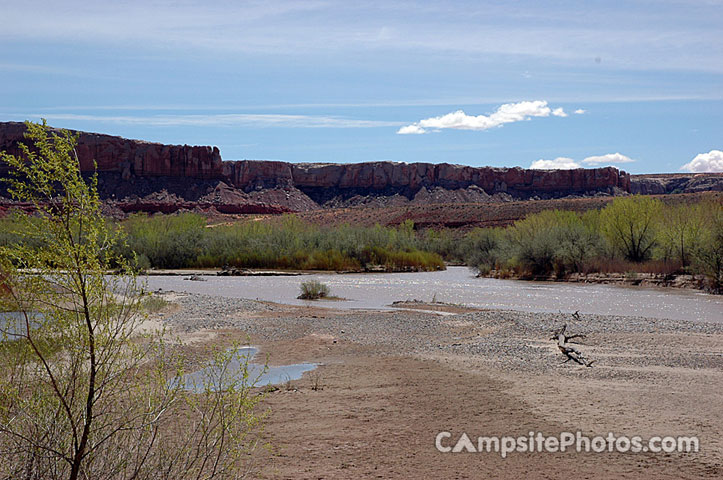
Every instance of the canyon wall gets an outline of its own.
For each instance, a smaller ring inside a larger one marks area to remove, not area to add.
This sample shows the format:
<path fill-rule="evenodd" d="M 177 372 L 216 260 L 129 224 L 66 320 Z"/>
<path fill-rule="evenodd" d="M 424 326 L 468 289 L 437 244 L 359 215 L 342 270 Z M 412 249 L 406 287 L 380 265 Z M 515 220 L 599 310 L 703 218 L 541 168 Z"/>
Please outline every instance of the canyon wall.
<path fill-rule="evenodd" d="M 220 153 L 217 147 L 178 145 L 166 145 L 142 141 L 125 139 L 121 137 L 85 132 L 74 132 L 80 134 L 76 151 L 83 171 L 93 171 L 95 163 L 99 172 L 119 172 L 126 179 L 134 175 L 143 176 L 174 176 L 207 179 L 218 178 L 223 169 Z M 0 123 L 0 150 L 13 155 L 20 155 L 19 143 L 27 143 L 24 137 L 26 128 L 24 123 L 14 122 Z"/>
<path fill-rule="evenodd" d="M 83 171 L 93 171 L 95 162 L 99 172 L 110 172 L 118 174 L 121 182 L 139 178 L 161 177 L 221 181 L 233 188 L 248 192 L 270 189 L 297 189 L 315 199 L 335 194 L 400 193 L 410 198 L 422 189 L 439 188 L 449 190 L 458 190 L 477 186 L 490 195 L 504 193 L 516 198 L 529 198 L 535 196 L 552 197 L 578 194 L 630 192 L 630 175 L 613 167 L 567 170 L 531 170 L 519 168 L 474 167 L 448 164 L 380 162 L 349 164 L 297 164 L 275 161 L 222 161 L 218 148 L 205 146 L 165 145 L 94 133 L 79 132 L 77 152 Z M 19 154 L 18 142 L 24 141 L 25 124 L 8 122 L 0 124 L 0 150 L 12 154 Z M 106 191 L 111 191 L 113 186 L 106 186 Z"/>
<path fill-rule="evenodd" d="M 691 193 L 707 191 L 723 191 L 723 173 L 677 173 L 673 174 L 658 174 L 636 175 L 631 178 L 630 192 L 634 194 L 652 195 L 659 194 Z"/>

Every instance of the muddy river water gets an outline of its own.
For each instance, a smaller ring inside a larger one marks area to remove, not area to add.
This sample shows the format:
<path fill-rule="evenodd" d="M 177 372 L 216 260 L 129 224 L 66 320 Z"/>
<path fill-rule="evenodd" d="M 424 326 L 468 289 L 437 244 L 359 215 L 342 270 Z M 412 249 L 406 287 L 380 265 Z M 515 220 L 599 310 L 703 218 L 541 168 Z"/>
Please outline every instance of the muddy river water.
<path fill-rule="evenodd" d="M 233 277 L 209 275 L 201 276 L 206 281 L 190 281 L 181 276 L 147 276 L 147 289 L 205 294 L 224 297 L 256 299 L 303 306 L 310 302 L 297 299 L 301 282 L 316 279 L 328 285 L 332 295 L 345 298 L 339 301 L 316 301 L 313 305 L 347 309 L 389 309 L 392 302 L 402 300 L 438 301 L 482 308 L 542 312 L 574 312 L 673 319 L 678 320 L 723 322 L 723 297 L 690 290 L 667 288 L 649 288 L 558 282 L 538 282 L 477 278 L 466 267 L 450 267 L 446 271 L 414 273 L 344 274 L 327 273 L 298 276 L 245 276 Z"/>

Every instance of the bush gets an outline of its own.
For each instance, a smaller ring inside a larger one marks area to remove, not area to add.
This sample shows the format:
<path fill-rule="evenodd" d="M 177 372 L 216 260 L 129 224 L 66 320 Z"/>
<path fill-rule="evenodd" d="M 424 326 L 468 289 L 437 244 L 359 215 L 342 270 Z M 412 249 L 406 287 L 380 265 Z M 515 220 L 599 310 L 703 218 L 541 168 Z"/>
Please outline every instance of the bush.
<path fill-rule="evenodd" d="M 34 144 L 34 149 L 21 144 L 21 156 L 0 155 L 0 161 L 10 166 L 9 191 L 15 201 L 32 203 L 36 217 L 23 217 L 17 227 L 18 241 L 0 247 L 0 282 L 9 295 L 0 296 L 0 309 L 22 313 L 24 327 L 6 333 L 0 347 L 3 364 L 0 375 L 0 478 L 57 480 L 98 479 L 188 479 L 240 478 L 248 472 L 262 417 L 256 413 L 260 397 L 252 391 L 246 368 L 243 377 L 221 391 L 205 380 L 200 395 L 182 388 L 183 358 L 166 345 L 163 331 L 140 334 L 145 296 L 132 267 L 116 255 L 124 240 L 102 215 L 96 176 L 87 181 L 82 177 L 74 148 L 78 139 L 67 131 L 51 132 L 44 124 L 27 123 L 27 139 Z M 228 372 L 231 356 L 218 356 L 216 365 Z M 111 268 L 118 268 L 119 275 L 105 275 Z"/>
<path fill-rule="evenodd" d="M 514 271 L 518 276 L 546 276 L 553 273 L 560 278 L 570 273 L 622 273 L 630 271 L 669 275 L 683 271 L 706 275 L 711 291 L 720 291 L 723 286 L 723 208 L 719 200 L 705 200 L 699 203 L 668 206 L 656 199 L 639 197 L 618 198 L 601 210 L 592 210 L 581 214 L 569 211 L 545 211 L 531 215 L 504 229 L 486 228 L 472 230 L 460 241 L 458 250 L 470 267 L 485 275 L 496 269 L 496 276 Z M 424 238 L 436 238 L 429 234 Z"/>
<path fill-rule="evenodd" d="M 353 227 L 346 225 L 333 228 L 315 226 L 301 221 L 297 217 L 289 215 L 261 222 L 257 221 L 208 227 L 203 216 L 188 213 L 178 215 L 158 216 L 135 215 L 121 224 L 128 236 L 128 243 L 122 253 L 137 268 L 210 268 L 228 266 L 243 268 L 265 268 L 323 270 L 362 270 L 367 263 L 385 265 L 388 270 L 444 270 L 443 260 L 438 254 L 420 249 L 424 242 L 414 234 L 413 222 L 408 221 L 397 227 Z"/>
<path fill-rule="evenodd" d="M 466 237 L 463 243 L 463 250 L 465 251 L 464 260 L 470 268 L 476 269 L 479 273 L 484 275 L 497 268 L 500 262 L 504 260 L 505 256 L 503 249 L 504 242 L 503 235 L 503 231 L 499 229 L 483 228 L 478 228 L 469 233 Z"/>
<path fill-rule="evenodd" d="M 524 274 L 535 275 L 546 275 L 554 271 L 559 277 L 570 271 L 579 271 L 586 258 L 593 251 L 595 243 L 579 215 L 573 212 L 553 210 L 540 212 L 515 223 L 509 232 L 514 258 L 514 262 Z"/>
<path fill-rule="evenodd" d="M 132 258 L 132 252 L 136 252 L 141 260 L 145 256 L 149 264 L 156 268 L 180 268 L 192 266 L 201 252 L 202 239 L 204 238 L 206 222 L 202 216 L 188 213 L 174 215 L 161 215 L 149 217 L 143 214 L 133 215 L 123 224 L 124 228 L 128 235 L 128 243 L 124 253 L 127 258 Z"/>
<path fill-rule="evenodd" d="M 301 293 L 297 298 L 301 299 L 310 300 L 315 300 L 329 296 L 330 290 L 328 286 L 316 280 L 308 281 L 302 282 L 300 287 Z"/>

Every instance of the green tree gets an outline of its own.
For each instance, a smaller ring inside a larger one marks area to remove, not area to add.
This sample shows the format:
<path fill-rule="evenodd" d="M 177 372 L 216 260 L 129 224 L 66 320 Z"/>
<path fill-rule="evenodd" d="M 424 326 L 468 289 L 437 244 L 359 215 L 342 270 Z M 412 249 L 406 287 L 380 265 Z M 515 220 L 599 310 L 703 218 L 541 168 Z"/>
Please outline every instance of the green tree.
<path fill-rule="evenodd" d="M 243 470 L 250 445 L 248 434 L 259 422 L 253 412 L 257 399 L 250 394 L 248 379 L 243 375 L 224 389 L 206 388 L 202 394 L 185 393 L 177 359 L 164 345 L 161 334 L 146 337 L 138 335 L 143 297 L 136 277 L 123 258 L 115 253 L 122 238 L 102 217 L 96 177 L 83 179 L 74 149 L 77 138 L 66 131 L 51 132 L 43 120 L 42 124 L 27 123 L 27 137 L 33 147 L 21 146 L 22 156 L 1 155 L 12 173 L 7 188 L 14 199 L 33 204 L 35 217 L 19 217 L 15 232 L 22 241 L 0 246 L 0 266 L 5 294 L 0 299 L 0 311 L 15 311 L 19 316 L 2 318 L 3 338 L 0 347 L 3 363 L 0 379 L 0 478 L 51 479 L 121 479 L 238 477 Z M 220 357 L 219 362 L 229 362 L 229 357 Z M 120 274 L 107 275 L 112 268 Z"/>
<path fill-rule="evenodd" d="M 701 224 L 700 234 L 698 240 L 695 245 L 691 250 L 692 262 L 698 272 L 703 273 L 708 279 L 710 283 L 710 289 L 715 292 L 720 293 L 723 291 L 723 204 L 710 202 L 702 204 L 701 213 L 703 217 Z"/>
<path fill-rule="evenodd" d="M 535 214 L 515 223 L 510 232 L 517 262 L 522 269 L 536 275 L 547 274 L 554 270 L 560 276 L 570 270 L 580 270 L 588 257 L 594 253 L 595 247 L 595 239 L 575 212 L 556 210 L 549 210 Z"/>
<path fill-rule="evenodd" d="M 479 274 L 486 275 L 506 258 L 503 251 L 503 239 L 504 233 L 501 229 L 489 228 L 480 228 L 472 231 L 465 238 L 463 244 L 463 250 L 465 253 L 465 261 L 469 267 L 477 270 Z"/>
<path fill-rule="evenodd" d="M 601 211 L 600 222 L 602 232 L 612 247 L 626 259 L 636 262 L 642 262 L 650 258 L 657 243 L 657 232 L 662 210 L 662 203 L 654 198 L 639 196 L 632 197 L 616 198 Z"/>
<path fill-rule="evenodd" d="M 670 259 L 679 263 L 682 268 L 688 267 L 691 262 L 691 252 L 697 248 L 706 217 L 706 210 L 710 205 L 700 204 L 683 204 L 666 208 L 661 222 L 660 237 L 662 256 L 666 260 Z"/>

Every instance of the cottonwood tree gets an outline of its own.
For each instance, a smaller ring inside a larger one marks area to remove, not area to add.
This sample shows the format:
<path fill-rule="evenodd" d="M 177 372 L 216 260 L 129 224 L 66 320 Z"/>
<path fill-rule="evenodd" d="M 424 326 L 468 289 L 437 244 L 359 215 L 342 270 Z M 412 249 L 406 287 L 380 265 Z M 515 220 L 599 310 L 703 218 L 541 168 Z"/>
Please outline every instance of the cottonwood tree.
<path fill-rule="evenodd" d="M 601 211 L 600 222 L 602 232 L 613 248 L 628 260 L 635 262 L 642 262 L 650 258 L 657 243 L 656 237 L 662 209 L 662 204 L 659 200 L 647 197 L 637 196 L 616 198 Z"/>
<path fill-rule="evenodd" d="M 253 434 L 261 421 L 255 410 L 259 397 L 253 395 L 246 368 L 239 377 L 225 380 L 221 389 L 208 384 L 195 393 L 185 391 L 180 360 L 163 341 L 161 334 L 140 336 L 137 329 L 143 318 L 140 284 L 127 262 L 115 253 L 122 237 L 102 216 L 96 176 L 84 180 L 74 148 L 78 138 L 65 131 L 52 131 L 43 124 L 27 123 L 29 146 L 21 146 L 21 156 L 2 155 L 2 161 L 10 167 L 8 190 L 13 199 L 31 204 L 36 214 L 20 218 L 17 236 L 23 241 L 0 248 L 1 283 L 0 310 L 16 312 L 11 319 L 5 318 L 0 349 L 4 365 L 0 372 L 0 479 L 113 479 L 240 478 L 248 472 L 250 451 L 258 444 Z M 229 354 L 218 354 L 216 365 L 226 367 L 230 359 Z"/>
<path fill-rule="evenodd" d="M 712 204 L 701 203 L 693 205 L 683 204 L 668 208 L 661 222 L 660 234 L 663 257 L 675 259 L 683 269 L 690 265 L 692 258 L 692 252 L 697 249 L 705 225 L 708 209 L 716 207 Z"/>
<path fill-rule="evenodd" d="M 692 253 L 693 263 L 698 270 L 705 274 L 709 281 L 710 290 L 717 293 L 723 293 L 723 204 L 710 202 L 704 205 L 702 212 L 703 217 L 701 230 L 699 236 L 695 245 L 691 252 Z"/>

